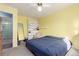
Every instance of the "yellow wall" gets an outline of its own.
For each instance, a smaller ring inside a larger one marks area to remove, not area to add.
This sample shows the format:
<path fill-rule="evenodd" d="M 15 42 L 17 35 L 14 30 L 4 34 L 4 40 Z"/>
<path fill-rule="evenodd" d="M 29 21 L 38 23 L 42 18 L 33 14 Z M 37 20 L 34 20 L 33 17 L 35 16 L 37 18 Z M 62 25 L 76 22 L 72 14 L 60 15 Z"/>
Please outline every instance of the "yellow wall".
<path fill-rule="evenodd" d="M 36 18 L 33 18 L 33 17 L 29 20 L 30 17 L 27 17 L 27 16 L 18 16 L 17 11 L 16 9 L 4 4 L 0 4 L 0 11 L 7 12 L 7 13 L 10 13 L 13 14 L 13 47 L 16 47 L 17 46 L 17 31 L 19 30 L 17 29 L 18 28 L 17 25 L 18 25 L 18 23 L 22 23 L 23 24 L 23 28 L 24 28 L 24 33 L 22 33 L 22 30 L 20 30 L 20 33 L 21 35 L 20 35 L 19 40 L 23 40 L 24 38 L 27 38 L 28 33 L 27 32 L 28 31 L 27 26 L 28 26 L 28 20 L 30 23 L 36 23 L 37 21 Z M 18 16 L 18 17 L 17 16 Z M 24 35 L 23 35 L 24 34 Z"/>
<path fill-rule="evenodd" d="M 25 16 L 18 16 L 18 23 L 19 23 L 23 24 L 23 28 L 18 28 L 18 30 L 19 40 L 25 40 L 23 39 L 27 38 L 27 22 L 28 18 Z M 24 31 L 24 32 L 23 33 L 23 31 Z"/>
<path fill-rule="evenodd" d="M 75 4 L 77 5 L 74 5 L 65 9 L 58 12 L 54 14 L 48 15 L 50 16 L 41 17 L 39 20 L 40 28 L 40 32 L 41 32 L 45 35 L 52 35 L 65 36 L 69 37 L 69 39 L 77 40 L 75 43 L 76 43 L 75 46 L 79 48 L 79 43 L 78 45 L 79 41 L 76 39 L 73 39 L 73 37 L 79 33 L 79 4 Z"/>
<path fill-rule="evenodd" d="M 13 14 L 13 47 L 16 47 L 17 45 L 17 10 L 16 9 L 6 5 L 2 4 L 0 4 L 0 11 L 7 12 Z"/>
<path fill-rule="evenodd" d="M 36 23 L 34 24 L 38 23 L 37 19 L 32 17 L 22 16 L 18 16 L 18 23 L 19 23 L 23 24 L 23 28 L 18 28 L 18 32 L 19 40 L 24 40 L 26 38 L 27 40 L 28 36 L 28 26 L 31 24 Z M 24 34 L 23 32 L 24 30 Z"/>
<path fill-rule="evenodd" d="M 28 17 L 28 25 L 29 25 L 33 23 L 38 24 L 38 19 L 33 17 Z"/>

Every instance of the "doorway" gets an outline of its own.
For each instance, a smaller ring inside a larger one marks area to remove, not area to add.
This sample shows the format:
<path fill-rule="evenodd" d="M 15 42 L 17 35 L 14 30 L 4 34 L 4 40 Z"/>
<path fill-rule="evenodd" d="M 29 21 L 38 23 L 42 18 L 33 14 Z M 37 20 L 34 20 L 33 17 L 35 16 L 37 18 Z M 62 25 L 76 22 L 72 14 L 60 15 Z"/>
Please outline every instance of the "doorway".
<path fill-rule="evenodd" d="M 10 48 L 12 47 L 13 35 L 13 19 L 12 14 L 7 13 L 3 12 L 0 12 L 0 24 L 1 22 L 0 26 L 1 24 L 0 28 L 2 36 L 2 45 L 3 49 Z"/>

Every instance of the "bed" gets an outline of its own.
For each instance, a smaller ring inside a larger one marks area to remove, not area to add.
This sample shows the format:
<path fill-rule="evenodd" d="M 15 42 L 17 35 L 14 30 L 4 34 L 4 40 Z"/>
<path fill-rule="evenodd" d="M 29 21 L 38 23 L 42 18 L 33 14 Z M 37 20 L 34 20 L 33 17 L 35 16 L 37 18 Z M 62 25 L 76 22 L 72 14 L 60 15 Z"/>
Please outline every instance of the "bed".
<path fill-rule="evenodd" d="M 69 51 L 71 47 L 71 43 L 68 39 L 60 37 L 50 36 L 45 36 L 43 37 L 29 40 L 26 41 L 26 46 L 34 55 L 39 56 L 65 56 L 68 51 Z"/>

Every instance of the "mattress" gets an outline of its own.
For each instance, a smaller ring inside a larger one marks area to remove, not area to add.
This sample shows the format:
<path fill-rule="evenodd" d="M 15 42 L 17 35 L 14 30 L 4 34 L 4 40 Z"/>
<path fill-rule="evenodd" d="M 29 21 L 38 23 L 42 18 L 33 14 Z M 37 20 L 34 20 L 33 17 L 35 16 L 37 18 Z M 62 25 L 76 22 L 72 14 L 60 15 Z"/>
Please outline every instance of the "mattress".
<path fill-rule="evenodd" d="M 28 47 L 30 51 L 34 53 L 35 55 L 40 56 L 65 56 L 69 49 L 70 49 L 71 45 L 72 44 L 69 45 L 70 42 L 67 40 L 62 38 L 51 36 L 45 36 L 40 38 L 29 40 L 26 41 L 26 47 Z"/>

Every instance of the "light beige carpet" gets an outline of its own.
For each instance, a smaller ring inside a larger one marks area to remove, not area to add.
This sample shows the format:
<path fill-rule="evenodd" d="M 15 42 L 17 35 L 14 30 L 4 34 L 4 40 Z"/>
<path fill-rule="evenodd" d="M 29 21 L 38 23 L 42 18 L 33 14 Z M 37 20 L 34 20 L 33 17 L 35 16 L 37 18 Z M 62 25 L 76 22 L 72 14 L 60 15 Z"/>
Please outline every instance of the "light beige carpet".
<path fill-rule="evenodd" d="M 23 43 L 17 47 L 13 48 L 4 49 L 3 52 L 3 54 L 1 55 L 6 56 L 35 56 L 26 48 L 24 43 Z"/>
<path fill-rule="evenodd" d="M 20 46 L 19 44 L 19 46 L 15 48 L 11 48 L 5 49 L 3 51 L 3 56 L 35 56 L 25 47 L 25 43 L 23 41 Z M 66 56 L 79 56 L 79 50 L 72 47 L 68 53 L 67 52 Z"/>

